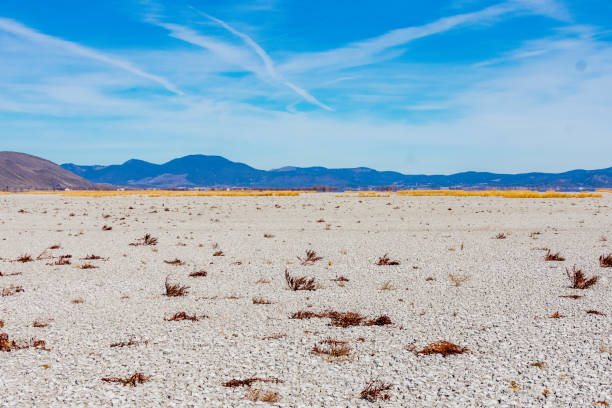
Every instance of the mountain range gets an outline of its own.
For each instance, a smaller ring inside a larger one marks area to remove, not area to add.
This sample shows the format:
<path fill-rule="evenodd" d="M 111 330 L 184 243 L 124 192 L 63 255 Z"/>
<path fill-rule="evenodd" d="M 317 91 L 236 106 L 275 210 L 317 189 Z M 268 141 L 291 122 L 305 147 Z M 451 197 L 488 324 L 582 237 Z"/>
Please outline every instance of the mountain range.
<path fill-rule="evenodd" d="M 157 164 L 135 159 L 129 160 L 122 164 L 105 166 L 91 165 L 61 164 L 63 168 L 94 183 L 102 183 L 120 186 L 145 188 L 214 187 L 242 187 L 295 188 L 315 186 L 326 186 L 339 189 L 391 186 L 402 188 L 436 189 L 445 187 L 475 189 L 496 188 L 518 188 L 570 190 L 604 188 L 612 187 L 612 168 L 597 170 L 574 170 L 562 173 L 540 173 L 500 174 L 484 172 L 465 172 L 449 175 L 410 175 L 389 171 L 378 171 L 365 167 L 330 169 L 323 167 L 286 167 L 270 170 L 260 170 L 242 163 L 233 162 L 221 156 L 189 155 L 161 164 Z"/>
<path fill-rule="evenodd" d="M 91 182 L 71 172 L 64 169 L 56 164 L 41 158 L 23 153 L 3 151 L 0 154 L 0 191 L 29 190 L 44 190 L 83 189 L 93 189 L 97 187 Z"/>

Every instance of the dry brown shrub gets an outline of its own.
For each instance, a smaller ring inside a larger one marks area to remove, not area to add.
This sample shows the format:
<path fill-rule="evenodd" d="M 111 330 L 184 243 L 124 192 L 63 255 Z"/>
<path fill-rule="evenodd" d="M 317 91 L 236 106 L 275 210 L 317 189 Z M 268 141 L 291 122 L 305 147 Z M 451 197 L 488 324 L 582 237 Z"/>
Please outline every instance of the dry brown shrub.
<path fill-rule="evenodd" d="M 25 254 L 18 257 L 18 258 L 13 261 L 15 262 L 19 262 L 23 263 L 30 262 L 34 261 L 34 260 L 30 254 Z"/>
<path fill-rule="evenodd" d="M 556 312 L 549 316 L 549 318 L 552 318 L 556 319 L 561 318 L 566 316 L 562 315 L 557 311 Z"/>
<path fill-rule="evenodd" d="M 297 258 L 301 263 L 303 266 L 312 265 L 316 262 L 323 259 L 322 257 L 318 256 L 314 250 L 306 250 L 306 257 L 302 258 L 298 256 Z"/>
<path fill-rule="evenodd" d="M 213 253 L 213 256 L 217 257 L 218 256 L 223 256 L 225 255 L 223 251 L 219 250 L 220 251 L 215 251 L 217 252 Z"/>
<path fill-rule="evenodd" d="M 168 275 L 165 281 L 165 295 L 169 297 L 174 297 L 185 296 L 188 292 L 189 287 L 187 286 L 182 286 L 178 284 L 170 284 L 168 280 L 169 276 Z"/>
<path fill-rule="evenodd" d="M 248 388 L 247 394 L 245 398 L 253 402 L 262 402 L 275 403 L 280 401 L 280 397 L 278 393 L 273 391 L 269 391 L 251 388 Z"/>
<path fill-rule="evenodd" d="M 38 328 L 43 328 L 48 326 L 48 324 L 46 323 L 41 322 L 37 321 L 34 321 L 32 325 L 33 327 Z"/>
<path fill-rule="evenodd" d="M 94 265 L 89 263 L 86 263 L 79 266 L 79 269 L 94 269 L 98 268 L 98 267 Z"/>
<path fill-rule="evenodd" d="M 340 282 L 349 282 L 349 279 L 343 276 L 339 276 L 339 277 L 334 278 L 336 279 L 331 279 L 331 281 Z"/>
<path fill-rule="evenodd" d="M 158 239 L 154 237 L 152 237 L 149 233 L 145 234 L 143 238 L 139 239 L 135 242 L 130 244 L 132 246 L 152 246 L 157 245 L 158 241 Z"/>
<path fill-rule="evenodd" d="M 259 298 L 255 297 L 252 300 L 253 304 L 271 304 L 274 303 L 270 301 L 260 297 Z"/>
<path fill-rule="evenodd" d="M 417 351 L 413 348 L 416 354 L 430 355 L 435 354 L 440 354 L 444 357 L 455 354 L 462 354 L 469 351 L 468 347 L 463 347 L 444 340 L 440 340 L 429 344 L 421 350 Z"/>
<path fill-rule="evenodd" d="M 333 339 L 327 339 L 320 342 L 312 348 L 311 353 L 318 355 L 326 356 L 325 357 L 327 361 L 343 361 L 351 357 L 351 353 L 352 349 L 350 345 L 345 341 L 341 341 Z"/>
<path fill-rule="evenodd" d="M 133 338 L 132 337 L 129 341 L 125 342 L 119 342 L 113 343 L 109 346 L 112 348 L 119 347 L 125 347 L 134 346 L 142 344 L 148 345 L 149 341 L 148 340 L 138 341 Z"/>
<path fill-rule="evenodd" d="M 80 259 L 83 260 L 99 260 L 104 259 L 100 256 L 96 256 L 98 255 L 90 254 L 92 255 L 88 255 L 85 257 Z"/>
<path fill-rule="evenodd" d="M 165 321 L 184 321 L 182 320 L 198 321 L 202 319 L 207 317 L 206 315 L 202 315 L 198 316 L 194 314 L 195 315 L 189 315 L 185 312 L 176 312 L 172 317 L 168 318 L 164 318 Z"/>
<path fill-rule="evenodd" d="M 365 323 L 366 326 L 380 326 L 393 324 L 389 316 L 385 315 L 382 315 L 374 319 L 370 320 Z"/>
<path fill-rule="evenodd" d="M 253 383 L 257 382 L 270 383 L 274 383 L 278 384 L 280 383 L 284 383 L 284 381 L 279 379 L 273 378 L 267 378 L 254 377 L 248 378 L 243 380 L 233 379 L 222 384 L 224 387 L 228 387 L 232 388 L 244 386 L 250 387 Z"/>
<path fill-rule="evenodd" d="M 206 277 L 207 275 L 207 271 L 206 271 L 203 269 L 199 271 L 195 271 L 189 274 L 190 277 Z"/>
<path fill-rule="evenodd" d="M 391 281 L 387 280 L 389 281 L 385 281 L 381 287 L 380 290 L 384 291 L 388 291 L 395 290 L 396 288 L 396 287 L 392 285 Z"/>
<path fill-rule="evenodd" d="M 102 381 L 107 382 L 113 382 L 120 383 L 124 386 L 130 385 L 130 386 L 134 387 L 138 384 L 142 384 L 150 379 L 150 376 L 146 376 L 142 373 L 136 372 L 130 377 L 125 378 L 113 377 L 108 377 L 102 378 Z"/>
<path fill-rule="evenodd" d="M 176 266 L 184 265 L 184 262 L 177 258 L 176 258 L 172 260 L 164 260 L 164 263 Z"/>
<path fill-rule="evenodd" d="M 301 277 L 297 278 L 291 276 L 286 268 L 285 273 L 286 282 L 290 290 L 294 291 L 305 290 L 309 291 L 313 291 L 317 289 L 317 285 L 314 278 L 309 279 L 305 277 Z"/>
<path fill-rule="evenodd" d="M 370 380 L 366 385 L 364 389 L 360 392 L 360 398 L 366 400 L 370 402 L 374 402 L 378 400 L 389 400 L 390 396 L 387 392 L 394 386 L 389 383 L 385 383 L 379 380 Z"/>
<path fill-rule="evenodd" d="M 506 239 L 507 237 L 504 233 L 500 233 L 496 235 L 495 238 L 498 239 Z"/>
<path fill-rule="evenodd" d="M 358 313 L 351 312 L 345 313 L 332 312 L 328 312 L 328 315 L 331 319 L 331 323 L 333 326 L 342 327 L 356 326 L 361 324 L 366 318 Z"/>
<path fill-rule="evenodd" d="M 545 256 L 544 260 L 547 261 L 565 261 L 565 258 L 561 256 L 559 252 L 555 253 L 553 253 L 549 250 L 547 250 L 547 254 Z"/>
<path fill-rule="evenodd" d="M 5 288 L 4 287 L 0 293 L 1 297 L 11 296 L 17 293 L 25 292 L 22 286 L 16 286 L 11 284 L 9 287 Z"/>
<path fill-rule="evenodd" d="M 607 254 L 609 255 L 601 255 L 599 258 L 599 263 L 601 267 L 611 268 L 612 266 L 612 254 Z"/>
<path fill-rule="evenodd" d="M 389 266 L 400 265 L 400 262 L 396 260 L 390 260 L 390 257 L 389 259 L 388 254 L 384 254 L 381 258 L 380 256 L 379 259 L 377 263 L 377 265 L 382 266 Z"/>
<path fill-rule="evenodd" d="M 584 297 L 581 295 L 561 295 L 558 297 L 563 298 L 568 298 L 573 299 L 575 300 Z"/>
<path fill-rule="evenodd" d="M 586 289 L 596 284 L 600 276 L 594 276 L 588 279 L 585 276 L 581 269 L 579 269 L 574 265 L 571 272 L 566 268 L 566 273 L 571 283 L 571 288 L 576 289 Z"/>
<path fill-rule="evenodd" d="M 459 276 L 452 273 L 451 273 L 448 275 L 450 280 L 454 283 L 456 287 L 459 287 L 461 284 L 462 283 L 470 279 L 470 277 L 468 276 Z"/>
<path fill-rule="evenodd" d="M 282 334 L 275 334 L 261 337 L 260 340 L 274 340 L 282 338 L 287 337 L 287 334 L 280 333 Z"/>
<path fill-rule="evenodd" d="M 600 312 L 596 310 L 587 310 L 586 313 L 589 314 L 604 316 L 606 316 L 606 314 L 602 312 Z"/>

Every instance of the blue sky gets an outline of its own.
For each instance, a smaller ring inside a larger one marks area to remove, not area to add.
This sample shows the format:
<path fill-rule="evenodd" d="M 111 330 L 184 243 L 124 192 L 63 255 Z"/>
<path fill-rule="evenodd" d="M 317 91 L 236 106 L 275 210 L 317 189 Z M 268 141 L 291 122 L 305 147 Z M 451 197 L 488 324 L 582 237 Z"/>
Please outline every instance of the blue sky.
<path fill-rule="evenodd" d="M 351 1 L 109 0 L 95 3 L 72 0 L 3 0 L 0 4 L 0 150 L 14 150 L 39 155 L 59 163 L 110 164 L 136 158 L 160 163 L 185 154 L 217 154 L 264 169 L 288 165 L 342 167 L 365 166 L 408 173 L 450 173 L 468 170 L 505 172 L 548 171 L 612 167 L 612 2 L 608 0 L 543 0 Z"/>

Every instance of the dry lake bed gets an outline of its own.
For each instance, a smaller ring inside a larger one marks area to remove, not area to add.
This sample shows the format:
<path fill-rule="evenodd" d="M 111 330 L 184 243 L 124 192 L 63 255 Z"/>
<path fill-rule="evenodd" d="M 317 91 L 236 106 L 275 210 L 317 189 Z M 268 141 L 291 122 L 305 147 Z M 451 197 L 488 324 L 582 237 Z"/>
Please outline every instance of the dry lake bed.
<path fill-rule="evenodd" d="M 102 406 L 227 407 L 257 406 L 310 407 L 604 407 L 612 403 L 612 266 L 612 208 L 612 197 L 573 199 L 515 199 L 484 197 L 340 197 L 333 194 L 303 194 L 298 197 L 87 197 L 11 194 L 0 197 L 0 407 Z"/>

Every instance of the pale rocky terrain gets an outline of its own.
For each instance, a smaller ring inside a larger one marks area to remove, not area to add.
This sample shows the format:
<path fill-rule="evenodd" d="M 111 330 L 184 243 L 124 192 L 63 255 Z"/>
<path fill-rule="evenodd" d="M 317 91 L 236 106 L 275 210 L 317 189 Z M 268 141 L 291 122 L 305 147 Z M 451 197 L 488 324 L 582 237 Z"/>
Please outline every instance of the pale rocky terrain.
<path fill-rule="evenodd" d="M 612 268 L 599 267 L 598 256 L 612 252 L 612 195 L 583 199 L 527 199 L 431 197 L 338 197 L 333 194 L 309 194 L 298 197 L 120 197 L 90 198 L 53 195 L 0 195 L 0 288 L 7 296 L 0 296 L 0 331 L 19 344 L 44 339 L 45 345 L 0 352 L 0 406 L 229 407 L 255 406 L 310 407 L 602 407 L 612 403 Z M 335 327 L 329 318 L 290 319 L 299 310 L 357 312 L 369 319 L 388 314 L 391 325 Z M 252 402 L 246 398 L 248 387 L 224 387 L 224 382 L 252 377 L 279 379 L 282 383 L 255 382 L 250 388 L 278 392 L 278 403 Z M 310 352 L 317 343 L 327 338 L 348 341 L 350 356 L 335 360 Z M 359 395 L 371 378 L 392 384 L 388 400 L 367 401 Z M 575 265 L 588 276 L 600 275 L 598 283 L 586 290 L 571 289 L 565 270 Z M 466 353 L 446 356 L 415 353 L 439 339 L 470 349 Z M 292 276 L 314 277 L 322 287 L 315 291 L 289 291 L 283 274 L 286 268 Z M 101 381 L 106 377 L 129 377 L 137 371 L 151 378 L 135 387 Z M 165 297 L 164 281 L 168 275 L 170 282 L 190 286 L 185 297 Z M 163 320 L 181 311 L 208 317 L 196 322 Z M 303 267 L 298 259 L 311 249 L 324 259 Z M 130 246 L 147 233 L 158 239 L 157 245 Z M 560 253 L 566 261 L 544 261 L 544 247 Z M 375 265 L 385 253 L 400 266 Z M 60 255 L 72 254 L 71 265 L 54 265 Z M 132 339 L 144 343 L 122 347 L 109 346 Z M 206 277 L 188 277 L 191 272 L 206 269 Z M 272 304 L 253 304 L 254 296 L 270 300 Z M 456 287 L 448 275 L 467 279 Z M 29 253 L 34 262 L 14 262 Z M 79 259 L 93 254 L 104 259 L 88 261 Z M 86 262 L 98 267 L 90 269 L 78 268 Z M 164 263 L 178 258 L 184 265 Z M 560 295 L 583 295 L 576 300 Z M 342 275 L 348 282 L 331 281 Z M 35 320 L 48 326 L 33 327 Z M 591 309 L 606 315 L 588 314 Z M 556 311 L 564 317 L 550 318 Z"/>

